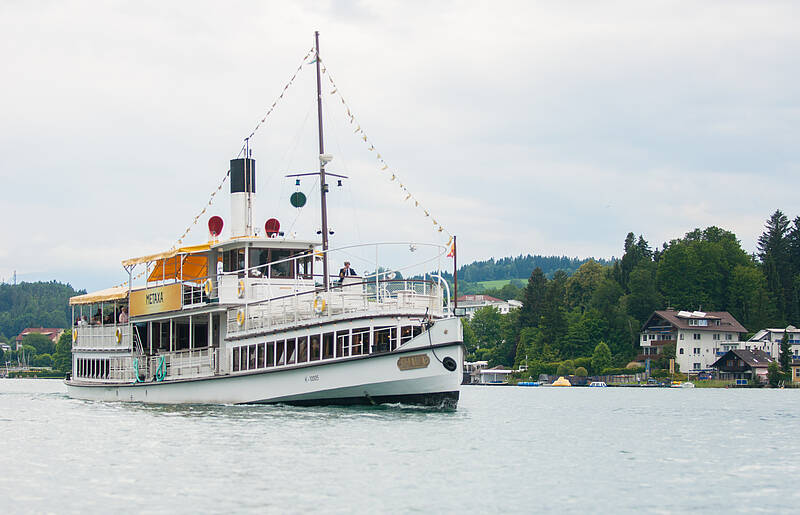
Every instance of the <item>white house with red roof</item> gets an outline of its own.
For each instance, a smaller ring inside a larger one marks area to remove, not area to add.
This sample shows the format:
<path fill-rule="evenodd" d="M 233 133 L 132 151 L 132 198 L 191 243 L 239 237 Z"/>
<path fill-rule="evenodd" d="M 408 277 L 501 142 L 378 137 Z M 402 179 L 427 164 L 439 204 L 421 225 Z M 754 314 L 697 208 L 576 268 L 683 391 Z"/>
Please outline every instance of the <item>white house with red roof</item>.
<path fill-rule="evenodd" d="M 487 295 L 471 294 L 461 296 L 456 299 L 458 308 L 464 308 L 467 316 L 472 319 L 476 311 L 482 308 L 490 306 L 499 310 L 501 314 L 506 314 L 512 309 L 516 309 L 522 306 L 521 302 L 513 299 L 506 301 Z"/>
<path fill-rule="evenodd" d="M 649 358 L 656 359 L 661 354 L 665 345 L 675 343 L 676 360 L 681 372 L 709 370 L 719 357 L 731 350 L 743 348 L 745 342 L 741 341 L 742 335 L 748 332 L 729 312 L 715 312 L 660 310 L 654 312 L 645 323 L 640 334 L 641 360 Z"/>
<path fill-rule="evenodd" d="M 58 328 L 41 328 L 26 328 L 16 337 L 15 341 L 16 345 L 14 349 L 19 350 L 22 344 L 22 341 L 25 335 L 32 334 L 41 334 L 47 336 L 55 345 L 59 338 L 64 331 L 64 329 Z"/>

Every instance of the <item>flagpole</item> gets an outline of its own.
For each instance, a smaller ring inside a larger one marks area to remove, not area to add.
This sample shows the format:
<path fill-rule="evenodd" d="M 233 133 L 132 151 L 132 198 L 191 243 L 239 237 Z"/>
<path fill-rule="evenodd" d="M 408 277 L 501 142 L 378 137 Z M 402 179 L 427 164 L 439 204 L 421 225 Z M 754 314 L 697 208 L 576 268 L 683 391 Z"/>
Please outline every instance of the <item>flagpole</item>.
<path fill-rule="evenodd" d="M 323 284 L 326 292 L 329 288 L 328 251 L 329 246 L 328 237 L 327 209 L 326 196 L 328 189 L 325 176 L 325 162 L 322 158 L 324 151 L 321 85 L 319 46 L 319 32 L 315 30 L 316 83 L 317 93 L 318 129 L 320 166 L 319 172 L 320 182 L 321 210 L 321 227 L 323 258 Z"/>
<path fill-rule="evenodd" d="M 458 308 L 458 280 L 457 269 L 458 271 L 457 264 L 457 246 L 456 244 L 457 238 L 454 234 L 453 239 L 453 256 L 454 262 L 453 260 L 454 266 L 454 309 Z"/>

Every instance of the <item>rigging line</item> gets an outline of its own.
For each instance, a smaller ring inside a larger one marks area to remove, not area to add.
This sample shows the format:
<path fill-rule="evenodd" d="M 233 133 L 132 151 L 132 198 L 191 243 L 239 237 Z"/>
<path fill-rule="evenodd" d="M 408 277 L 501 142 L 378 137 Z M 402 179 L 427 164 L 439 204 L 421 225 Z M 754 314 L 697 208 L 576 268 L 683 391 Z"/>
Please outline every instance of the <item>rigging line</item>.
<path fill-rule="evenodd" d="M 299 218 L 309 204 L 307 203 L 306 205 L 298 209 L 298 212 L 291 224 L 288 232 L 292 232 Z M 309 193 L 309 197 L 313 196 L 317 189 L 318 182 L 319 181 L 315 180 L 314 185 Z"/>
<path fill-rule="evenodd" d="M 286 152 L 281 162 L 285 170 L 290 170 L 292 165 L 292 160 L 290 160 L 289 156 L 294 156 L 301 139 L 302 134 L 306 128 L 308 120 L 313 109 L 316 108 L 316 100 L 313 100 L 309 105 L 302 123 L 295 135 L 291 146 L 287 148 Z"/>
<path fill-rule="evenodd" d="M 359 219 L 356 212 L 355 205 L 355 200 L 353 196 L 349 181 L 348 180 L 345 189 L 345 193 L 349 198 L 348 206 L 351 212 L 351 220 L 356 233 L 357 241 L 362 241 Z M 339 152 L 339 155 L 342 162 L 342 167 L 345 175 L 352 177 L 353 176 L 347 164 L 337 131 L 330 130 L 326 133 L 333 134 L 334 143 Z M 327 116 L 326 120 L 336 121 L 340 120 L 335 116 L 335 110 L 329 109 L 327 97 L 323 94 L 323 107 Z"/>
<path fill-rule="evenodd" d="M 391 173 L 391 181 L 397 181 L 401 189 L 406 195 L 405 200 L 413 199 L 414 203 L 414 207 L 421 209 L 424 213 L 426 218 L 430 218 L 438 232 L 445 232 L 451 238 L 448 242 L 452 241 L 452 236 L 431 214 L 405 186 L 394 169 L 389 170 L 389 166 L 375 147 L 369 140 L 368 136 L 356 120 L 352 110 L 345 100 L 334 81 L 326 66 L 323 66 L 322 73 L 327 75 L 329 81 L 333 89 L 330 94 L 336 94 L 340 100 L 347 112 L 351 125 L 355 124 L 357 128 L 354 133 L 359 134 L 364 143 L 369 145 L 368 150 L 376 153 L 376 158 L 379 164 L 383 165 L 380 171 L 388 171 Z"/>
<path fill-rule="evenodd" d="M 299 73 L 305 65 L 311 63 L 305 63 L 315 50 L 313 46 L 303 58 L 300 64 L 290 79 L 283 88 L 280 94 L 268 109 L 265 114 L 246 138 L 244 143 L 236 158 L 240 157 L 246 146 L 246 140 L 252 138 L 257 130 L 264 124 L 267 117 L 271 114 L 278 103 L 281 100 L 288 89 L 293 83 Z"/>
<path fill-rule="evenodd" d="M 299 73 L 305 65 L 307 60 L 314 51 L 313 46 L 303 58 L 300 64 L 290 79 L 287 83 L 278 97 L 273 103 L 245 140 L 237 156 L 237 160 L 245 150 L 247 142 L 265 122 L 267 118 L 273 111 L 275 107 L 282 98 L 287 90 L 293 83 Z M 195 217 L 189 227 L 185 230 L 183 234 L 171 248 L 173 250 L 178 247 L 196 224 L 199 219 L 213 203 L 216 193 L 221 191 L 222 187 L 227 180 L 230 174 L 230 168 L 226 173 L 217 189 L 212 193 L 209 201 L 199 214 Z"/>
<path fill-rule="evenodd" d="M 292 170 L 291 160 L 289 156 L 294 156 L 296 149 L 300 142 L 303 133 L 307 125 L 310 114 L 315 106 L 315 102 L 309 102 L 309 107 L 307 110 L 302 123 L 292 139 L 292 143 L 286 146 L 286 150 L 283 156 L 279 162 L 278 170 Z M 281 182 L 280 193 L 275 201 L 277 206 L 283 206 L 282 199 L 284 199 L 284 193 L 288 187 L 287 177 L 283 176 Z M 279 208 L 279 214 L 284 212 L 283 208 Z"/>

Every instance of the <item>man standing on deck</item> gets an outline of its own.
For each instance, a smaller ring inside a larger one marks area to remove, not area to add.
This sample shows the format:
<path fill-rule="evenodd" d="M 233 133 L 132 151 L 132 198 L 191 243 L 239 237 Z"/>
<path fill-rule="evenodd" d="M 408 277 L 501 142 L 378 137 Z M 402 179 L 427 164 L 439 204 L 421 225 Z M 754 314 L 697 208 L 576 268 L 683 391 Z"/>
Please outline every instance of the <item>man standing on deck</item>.
<path fill-rule="evenodd" d="M 344 267 L 340 269 L 339 276 L 339 283 L 341 284 L 346 276 L 357 276 L 356 272 L 350 267 L 350 261 L 344 261 Z"/>

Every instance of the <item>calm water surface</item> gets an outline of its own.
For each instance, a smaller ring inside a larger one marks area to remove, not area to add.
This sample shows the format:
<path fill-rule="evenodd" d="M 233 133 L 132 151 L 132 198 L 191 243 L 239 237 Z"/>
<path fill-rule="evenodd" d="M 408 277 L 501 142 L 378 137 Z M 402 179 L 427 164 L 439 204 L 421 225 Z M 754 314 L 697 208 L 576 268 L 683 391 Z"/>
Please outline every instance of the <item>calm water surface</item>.
<path fill-rule="evenodd" d="M 797 512 L 800 505 L 800 416 L 800 390 L 721 390 L 464 387 L 458 411 L 440 412 L 399 406 L 360 408 L 296 408 L 280 406 L 161 406 L 69 400 L 59 380 L 0 380 L 0 512 L 6 513 L 343 512 L 593 512 Z"/>

